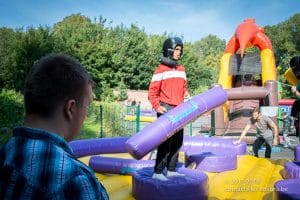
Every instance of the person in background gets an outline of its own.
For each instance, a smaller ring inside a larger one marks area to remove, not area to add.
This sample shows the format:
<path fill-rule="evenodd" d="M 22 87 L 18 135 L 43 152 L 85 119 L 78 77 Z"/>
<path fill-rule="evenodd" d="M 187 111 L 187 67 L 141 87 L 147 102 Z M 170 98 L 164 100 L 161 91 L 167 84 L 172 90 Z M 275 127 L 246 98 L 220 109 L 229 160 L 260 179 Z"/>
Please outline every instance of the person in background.
<path fill-rule="evenodd" d="M 75 138 L 79 132 L 87 113 L 88 106 L 92 103 L 93 97 L 92 87 L 93 83 L 92 79 L 78 61 L 68 55 L 60 54 L 51 54 L 43 57 L 34 64 L 25 82 L 24 97 L 25 112 L 24 125 L 14 128 L 12 138 L 0 149 L 0 199 L 83 199 L 87 200 L 92 199 L 98 199 L 105 200 L 109 199 L 106 190 L 97 179 L 93 171 L 83 163 L 76 159 L 71 148 L 67 142 Z"/>
<path fill-rule="evenodd" d="M 152 79 L 149 86 L 148 95 L 150 101 L 158 116 L 159 117 L 184 101 L 184 99 L 189 97 L 185 68 L 181 65 L 178 62 L 182 55 L 183 51 L 183 43 L 181 39 L 177 37 L 172 37 L 165 40 L 163 44 L 163 55 L 161 58 L 160 63 L 154 72 Z M 158 180 L 167 181 L 168 177 L 177 176 L 184 176 L 175 171 L 178 160 L 179 150 L 183 142 L 183 129 L 181 129 L 168 139 L 158 146 L 153 178 Z M 167 167 L 167 177 L 164 177 L 163 170 Z"/>
<path fill-rule="evenodd" d="M 133 99 L 132 103 L 131 101 L 131 106 L 136 106 L 137 103 L 135 99 Z"/>
<path fill-rule="evenodd" d="M 233 142 L 236 144 L 240 144 L 243 138 L 251 127 L 253 125 L 256 127 L 257 131 L 257 137 L 253 144 L 253 148 L 254 156 L 258 157 L 258 152 L 263 143 L 266 145 L 265 158 L 269 158 L 271 157 L 272 147 L 273 145 L 277 145 L 278 143 L 278 131 L 277 126 L 272 120 L 272 119 L 267 116 L 262 115 L 259 107 L 255 107 L 252 112 L 252 116 L 242 132 L 240 137 L 238 141 Z"/>
<path fill-rule="evenodd" d="M 291 141 L 289 137 L 289 134 L 293 125 L 293 117 L 292 117 L 287 114 L 287 112 L 283 112 L 282 115 L 282 119 L 278 119 L 283 122 L 283 131 L 284 145 L 285 148 L 290 147 L 292 147 Z"/>
<path fill-rule="evenodd" d="M 292 57 L 289 64 L 295 76 L 299 81 L 300 79 L 300 56 L 295 56 L 293 57 Z M 300 99 L 300 83 L 298 82 L 297 86 L 292 86 L 291 91 L 294 94 L 296 98 Z"/>
<path fill-rule="evenodd" d="M 130 98 L 129 98 L 125 100 L 124 103 L 125 106 L 131 106 L 132 99 Z"/>
<path fill-rule="evenodd" d="M 291 110 L 291 115 L 294 119 L 294 124 L 296 131 L 296 136 L 299 137 L 299 141 L 300 139 L 300 135 L 299 131 L 300 129 L 299 124 L 300 118 L 299 120 L 300 114 L 300 81 L 299 83 L 300 77 L 300 56 L 294 56 L 290 61 L 290 66 L 294 74 L 298 80 L 298 84 L 296 86 L 292 86 L 291 89 L 291 91 L 294 95 L 296 99 L 293 104 Z"/>

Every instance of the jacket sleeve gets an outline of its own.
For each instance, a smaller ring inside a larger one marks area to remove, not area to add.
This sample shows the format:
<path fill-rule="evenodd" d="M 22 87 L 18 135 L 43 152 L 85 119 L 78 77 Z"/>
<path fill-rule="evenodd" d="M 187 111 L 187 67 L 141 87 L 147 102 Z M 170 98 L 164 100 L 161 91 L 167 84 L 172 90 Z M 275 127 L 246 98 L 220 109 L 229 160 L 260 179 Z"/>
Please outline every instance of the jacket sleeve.
<path fill-rule="evenodd" d="M 161 73 L 157 73 L 157 70 L 156 70 L 153 75 L 152 79 L 149 86 L 148 93 L 148 97 L 151 104 L 154 109 L 157 110 L 157 109 L 160 105 L 160 99 L 159 99 L 161 83 L 162 79 L 162 75 Z"/>
<path fill-rule="evenodd" d="M 184 84 L 184 94 L 186 94 L 190 95 L 188 90 L 187 77 Z"/>
<path fill-rule="evenodd" d="M 187 82 L 187 78 L 185 68 L 183 67 L 185 75 L 185 80 L 183 88 L 183 94 L 184 96 L 187 95 L 189 96 L 190 95 Z"/>

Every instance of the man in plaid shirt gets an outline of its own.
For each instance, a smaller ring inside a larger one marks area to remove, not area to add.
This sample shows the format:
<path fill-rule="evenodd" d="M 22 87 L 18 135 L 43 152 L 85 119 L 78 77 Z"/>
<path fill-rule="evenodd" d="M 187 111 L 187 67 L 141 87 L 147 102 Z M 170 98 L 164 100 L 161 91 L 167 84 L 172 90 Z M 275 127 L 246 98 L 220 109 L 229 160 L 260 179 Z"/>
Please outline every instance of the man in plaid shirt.
<path fill-rule="evenodd" d="M 85 118 L 87 111 L 87 107 L 93 100 L 92 89 L 93 82 L 88 74 L 78 61 L 66 55 L 60 54 L 51 54 L 40 59 L 33 67 L 26 81 L 24 98 L 25 106 L 25 114 L 24 125 L 14 129 L 12 138 L 4 145 L 0 151 L 0 199 L 93 199 L 109 199 L 106 190 L 96 178 L 93 171 L 83 163 L 75 158 L 71 149 L 67 142 L 75 138 L 78 134 Z"/>

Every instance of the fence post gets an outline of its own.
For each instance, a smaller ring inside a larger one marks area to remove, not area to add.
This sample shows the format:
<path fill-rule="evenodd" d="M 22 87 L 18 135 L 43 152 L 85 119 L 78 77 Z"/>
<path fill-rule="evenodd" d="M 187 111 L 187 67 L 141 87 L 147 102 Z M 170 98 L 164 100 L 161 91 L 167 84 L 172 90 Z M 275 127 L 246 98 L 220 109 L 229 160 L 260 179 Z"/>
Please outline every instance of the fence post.
<path fill-rule="evenodd" d="M 215 134 L 216 127 L 215 122 L 215 110 L 212 110 L 211 113 L 211 123 L 210 136 L 214 136 Z"/>
<path fill-rule="evenodd" d="M 139 132 L 140 128 L 140 104 L 137 105 L 136 116 L 136 133 Z"/>
<path fill-rule="evenodd" d="M 99 112 L 100 118 L 100 136 L 102 139 L 103 135 L 103 107 L 100 103 L 100 114 Z"/>

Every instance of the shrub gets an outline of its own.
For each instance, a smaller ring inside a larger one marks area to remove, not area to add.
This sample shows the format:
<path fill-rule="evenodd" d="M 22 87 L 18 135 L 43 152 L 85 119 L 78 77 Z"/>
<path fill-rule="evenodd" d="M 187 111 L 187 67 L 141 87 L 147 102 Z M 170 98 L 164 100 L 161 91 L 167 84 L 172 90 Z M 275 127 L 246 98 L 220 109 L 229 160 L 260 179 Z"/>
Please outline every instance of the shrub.
<path fill-rule="evenodd" d="M 2 89 L 0 93 L 0 145 L 7 141 L 11 136 L 12 131 L 13 127 L 18 126 L 16 125 L 21 125 L 24 117 L 23 95 L 13 90 L 8 90 Z"/>

